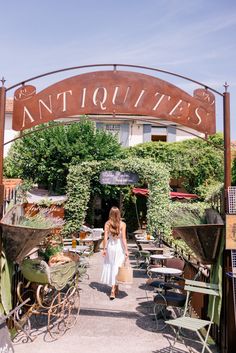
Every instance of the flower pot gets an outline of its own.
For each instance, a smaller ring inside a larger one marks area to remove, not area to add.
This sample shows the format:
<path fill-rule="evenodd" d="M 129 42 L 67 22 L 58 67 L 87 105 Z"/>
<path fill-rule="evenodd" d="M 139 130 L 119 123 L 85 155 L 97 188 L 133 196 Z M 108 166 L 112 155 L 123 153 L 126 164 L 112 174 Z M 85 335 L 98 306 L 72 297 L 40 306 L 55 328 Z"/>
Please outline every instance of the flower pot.
<path fill-rule="evenodd" d="M 224 224 L 199 224 L 201 225 L 184 226 L 174 227 L 174 231 L 181 237 L 192 250 L 195 254 L 198 260 L 203 264 L 212 264 L 216 261 L 218 254 L 219 250 L 220 240 L 223 235 Z"/>
<path fill-rule="evenodd" d="M 23 226 L 19 224 L 19 220 L 21 219 L 24 214 L 24 211 L 22 205 L 14 205 L 4 216 L 0 222 L 0 225 L 2 229 L 2 233 L 3 245 L 6 255 L 9 260 L 14 261 L 20 264 L 23 260 L 34 247 L 38 246 L 45 237 L 50 234 L 52 230 L 57 226 L 55 221 L 55 225 L 48 228 L 35 228 L 27 226 Z"/>

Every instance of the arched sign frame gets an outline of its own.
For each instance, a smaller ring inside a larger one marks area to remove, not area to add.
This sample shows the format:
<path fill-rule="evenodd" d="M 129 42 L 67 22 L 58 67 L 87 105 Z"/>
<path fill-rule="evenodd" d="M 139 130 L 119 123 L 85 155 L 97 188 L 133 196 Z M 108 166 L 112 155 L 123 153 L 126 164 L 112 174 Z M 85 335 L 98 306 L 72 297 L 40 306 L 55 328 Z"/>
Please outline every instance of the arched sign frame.
<path fill-rule="evenodd" d="M 145 83 L 142 82 L 139 91 L 136 90 L 136 97 L 131 94 L 130 107 L 133 103 L 133 114 L 139 114 L 139 107 L 142 100 L 151 103 L 151 114 L 157 110 L 157 115 L 162 113 L 159 109 L 164 108 L 170 111 L 165 111 L 164 119 L 181 123 L 182 125 L 189 126 L 189 120 L 193 122 L 192 128 L 203 133 L 205 128 L 199 129 L 197 124 L 205 115 L 204 124 L 207 124 L 207 118 L 215 113 L 211 109 L 207 112 L 205 101 L 209 100 L 208 108 L 212 105 L 213 93 L 218 95 L 223 99 L 224 145 L 224 178 L 225 200 L 225 209 L 227 212 L 227 200 L 226 193 L 231 183 L 231 162 L 230 139 L 230 95 L 227 91 L 227 85 L 225 85 L 225 92 L 222 93 L 205 84 L 188 77 L 179 74 L 164 70 L 145 66 L 126 64 L 91 64 L 60 69 L 45 73 L 25 80 L 15 84 L 7 88 L 3 85 L 6 80 L 2 79 L 2 87 L 0 87 L 0 204 L 2 204 L 3 198 L 3 153 L 4 139 L 5 115 L 6 93 L 16 87 L 15 99 L 23 94 L 26 87 L 27 87 L 25 99 L 40 95 L 38 99 L 37 111 L 40 118 L 35 122 L 34 117 L 28 108 L 24 108 L 21 99 L 18 108 L 22 112 L 22 117 L 35 124 L 23 124 L 20 126 L 16 124 L 16 129 L 21 130 L 51 120 L 50 113 L 53 118 L 52 109 L 52 98 L 49 93 L 56 89 L 58 84 L 67 83 L 75 78 L 73 77 L 59 82 L 51 86 L 35 95 L 35 87 L 27 84 L 32 81 L 48 76 L 63 72 L 83 69 L 106 68 L 113 68 L 109 71 L 95 71 L 95 74 L 101 72 L 105 75 L 109 72 L 113 74 L 113 93 L 110 98 L 110 114 L 118 115 L 120 113 L 116 111 L 117 106 L 111 105 L 118 98 L 118 109 L 120 104 L 118 94 L 118 89 L 120 82 L 116 78 L 116 74 L 119 74 L 118 68 L 127 68 L 161 73 L 180 78 L 196 84 L 202 88 L 202 90 L 195 90 L 195 98 L 189 95 L 175 86 L 165 81 L 149 76 L 158 86 L 159 92 L 156 90 L 151 92 L 146 89 Z M 58 111 L 58 104 L 56 107 L 55 118 L 67 116 L 71 113 L 65 111 L 66 99 L 71 96 L 71 92 L 64 91 L 56 93 L 57 103 L 61 101 L 62 112 Z M 100 109 L 104 114 L 104 107 L 101 103 L 104 99 L 104 94 L 107 94 L 104 87 L 100 85 L 103 89 L 103 93 L 98 88 L 94 87 L 91 98 L 95 104 L 92 113 L 98 110 L 98 106 L 95 102 L 100 101 Z M 83 103 L 85 109 L 85 101 L 87 92 L 85 87 L 81 86 L 82 90 L 81 97 L 81 114 L 87 114 L 90 112 L 83 109 Z M 135 80 L 135 75 L 140 75 L 141 82 L 145 75 L 131 71 L 131 80 Z M 204 134 L 214 133 L 214 127 L 208 126 Z M 179 120 L 178 113 L 185 113 L 185 121 Z M 188 116 L 188 108 L 192 106 L 192 102 L 195 109 Z M 170 113 L 177 113 L 175 121 L 170 119 Z M 200 106 L 196 106 L 196 100 L 200 98 Z M 127 102 L 123 101 L 123 108 L 127 109 Z M 46 112 L 46 117 L 42 119 L 42 111 Z M 103 82 L 109 82 L 110 77 L 104 80 L 103 76 Z M 123 97 L 127 94 L 128 86 L 126 92 L 123 92 Z M 35 99 L 31 105 L 35 107 Z M 89 75 L 86 72 L 80 76 Z M 91 81 L 90 83 L 90 95 L 91 93 Z M 150 110 L 146 115 L 150 116 Z M 125 71 L 126 77 L 129 72 Z M 165 99 L 167 104 L 163 104 Z M 145 117 L 140 117 L 144 121 Z M 205 111 L 202 116 L 203 110 Z M 203 109 L 202 111 L 197 109 Z M 156 122 L 158 123 L 158 117 Z"/>
<path fill-rule="evenodd" d="M 113 68 L 112 72 L 115 73 L 119 72 L 117 68 L 127 68 L 139 70 L 145 70 L 151 72 L 157 72 L 180 78 L 194 83 L 203 88 L 203 96 L 205 91 L 217 94 L 223 99 L 223 113 L 224 145 L 224 179 L 225 197 L 227 197 L 227 192 L 228 188 L 231 184 L 231 161 L 230 138 L 230 95 L 227 91 L 227 86 L 225 83 L 225 92 L 222 93 L 203 83 L 182 75 L 173 72 L 146 66 L 126 64 L 93 64 L 89 65 L 76 66 L 47 72 L 37 76 L 32 77 L 8 87 L 4 86 L 5 79 L 2 79 L 2 87 L 0 87 L 0 205 L 3 200 L 3 188 L 2 183 L 3 175 L 3 151 L 4 139 L 5 115 L 6 93 L 14 88 L 23 87 L 30 82 L 48 76 L 63 72 L 76 70 L 100 68 Z M 185 92 L 179 89 L 180 97 L 169 97 L 168 90 L 166 95 L 166 87 L 164 87 L 164 92 L 155 92 L 154 95 L 156 99 L 154 107 L 159 108 L 164 99 L 171 101 L 172 98 L 173 103 L 170 112 L 182 111 L 186 110 L 191 102 L 187 102 L 187 106 L 183 98 L 182 94 L 187 94 L 191 99 L 192 97 Z M 134 102 L 134 105 L 138 105 L 145 95 L 144 89 L 142 89 Z M 44 109 L 45 110 L 50 113 L 50 106 L 43 101 Z M 162 87 L 169 84 L 168 82 L 159 80 Z M 195 115 L 195 119 L 199 119 L 200 114 L 198 110 Z M 31 118 L 26 109 L 25 113 L 25 117 L 28 115 L 29 120 Z M 203 132 L 203 130 L 199 130 L 197 125 L 195 126 L 195 130 Z M 205 96 L 206 99 L 211 99 L 212 96 Z M 61 93 L 61 100 L 66 98 Z M 146 117 L 141 117 L 144 122 Z M 113 108 L 112 113 L 116 113 Z M 168 116 L 164 116 L 168 121 Z M 38 123 L 43 123 L 39 119 Z M 185 103 L 180 102 L 180 100 L 184 101 Z M 114 98 L 114 94 L 115 90 L 113 93 L 113 100 Z M 155 120 L 151 121 L 155 124 Z M 181 125 L 185 125 L 183 121 Z M 174 86 L 170 84 L 170 86 L 176 87 Z M 177 101 L 173 100 L 177 98 Z M 147 118 L 146 121 L 150 121 Z M 227 202 L 225 202 L 226 207 Z"/>
<path fill-rule="evenodd" d="M 198 130 L 197 123 L 205 116 L 204 124 L 207 124 L 207 118 L 213 114 L 211 107 L 213 92 L 222 98 L 223 114 L 224 148 L 224 174 L 225 206 L 225 214 L 228 210 L 227 191 L 231 183 L 231 165 L 230 122 L 230 96 L 225 83 L 225 91 L 222 93 L 212 88 L 205 84 L 179 74 L 155 68 L 137 65 L 121 64 L 93 64 L 66 68 L 45 73 L 25 80 L 8 87 L 3 86 L 6 80 L 2 79 L 2 87 L 0 87 L 0 217 L 2 214 L 4 191 L 3 178 L 3 159 L 5 116 L 6 93 L 12 89 L 17 88 L 15 98 L 19 100 L 18 108 L 23 118 L 20 125 L 14 126 L 18 130 L 24 130 L 27 126 L 27 121 L 37 125 L 50 120 L 54 113 L 52 107 L 53 99 L 55 104 L 55 98 L 46 90 L 39 92 L 42 96 L 38 96 L 38 115 L 41 119 L 38 122 L 33 114 L 36 102 L 30 103 L 28 107 L 22 103 L 22 93 L 24 96 L 24 90 L 27 86 L 25 99 L 27 99 L 37 95 L 34 90 L 34 86 L 26 85 L 30 82 L 43 77 L 63 72 L 82 69 L 97 68 L 112 68 L 113 92 L 109 102 L 109 112 L 117 114 L 115 105 L 122 103 L 118 99 L 118 89 L 119 85 L 115 78 L 117 73 L 118 79 L 122 79 L 117 67 L 124 68 L 131 68 L 137 70 L 145 70 L 169 75 L 183 79 L 199 85 L 202 89 L 196 92 L 193 98 L 186 93 L 177 88 L 177 92 L 167 81 L 158 80 L 158 86 L 162 91 L 153 91 L 150 86 L 148 95 L 145 86 L 140 86 L 136 96 L 131 94 L 129 99 L 130 107 L 133 103 L 133 108 L 137 108 L 141 105 L 142 100 L 148 102 L 152 108 L 152 112 L 161 107 L 161 103 L 166 100 L 165 110 L 167 106 L 169 110 L 165 112 L 165 118 L 176 113 L 186 112 L 190 106 L 195 104 L 195 109 L 191 111 L 190 115 L 185 115 L 186 123 L 189 117 L 195 125 L 195 130 Z M 82 92 L 82 96 L 80 96 L 80 109 L 84 108 L 88 91 L 92 100 L 94 108 L 98 108 L 98 102 L 100 102 L 100 110 L 104 110 L 105 105 L 108 101 L 104 99 L 107 93 L 104 85 L 102 90 L 94 87 L 92 82 L 85 92 L 85 87 L 81 84 Z M 56 94 L 56 102 L 60 102 L 63 112 L 68 96 L 73 95 L 69 92 L 63 91 Z M 56 117 L 61 117 L 65 116 L 59 112 L 57 104 L 54 112 Z M 200 99 L 200 105 L 196 107 L 196 99 Z M 225 259 L 225 267 L 229 266 L 227 260 L 228 254 Z M 127 90 L 122 93 L 124 98 L 128 95 Z M 130 78 L 135 82 L 135 75 L 131 74 Z M 67 85 L 72 78 L 63 81 Z M 225 328 L 221 333 L 224 340 L 225 332 Z M 107 81 L 97 76 L 101 80 L 102 84 Z M 211 130 L 211 126 L 208 126 L 206 133 Z M 127 103 L 126 99 L 123 99 L 123 106 Z M 204 99 L 208 100 L 208 106 L 207 108 Z M 143 77 L 138 72 L 141 82 Z M 42 118 L 42 111 L 47 114 Z M 224 312 L 224 321 L 226 316 L 227 312 Z M 57 84 L 50 86 L 56 88 Z M 138 114 L 138 108 L 135 112 Z M 156 97 L 156 101 L 152 100 Z M 198 131 L 204 132 L 202 129 Z M 92 109 L 91 113 L 95 112 Z M 108 80 L 112 78 L 107 77 Z M 16 108 L 14 103 L 14 110 Z M 112 106 L 113 110 L 110 110 Z M 63 113 L 69 113 L 65 111 Z"/>

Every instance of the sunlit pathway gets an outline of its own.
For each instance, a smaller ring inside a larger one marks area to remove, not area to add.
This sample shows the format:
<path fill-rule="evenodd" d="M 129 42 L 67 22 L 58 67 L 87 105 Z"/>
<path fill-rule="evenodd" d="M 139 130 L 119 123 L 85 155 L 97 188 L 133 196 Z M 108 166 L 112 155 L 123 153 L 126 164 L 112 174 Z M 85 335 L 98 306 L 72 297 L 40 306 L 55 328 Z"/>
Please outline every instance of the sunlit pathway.
<path fill-rule="evenodd" d="M 53 342 L 46 341 L 45 334 L 40 334 L 33 343 L 20 344 L 14 345 L 16 353 L 30 353 L 34 352 L 55 353 L 75 352 L 92 353 L 168 353 L 170 344 L 169 341 L 171 331 L 168 330 L 162 333 L 155 332 L 155 321 L 153 321 L 151 314 L 151 305 L 149 306 L 145 296 L 145 292 L 141 285 L 145 282 L 145 275 L 143 271 L 138 270 L 134 270 L 134 284 L 128 288 L 122 286 L 118 298 L 112 301 L 108 300 L 109 288 L 100 283 L 100 278 L 102 263 L 102 258 L 100 253 L 96 253 L 89 259 L 90 265 L 89 272 L 89 280 L 85 279 L 81 285 L 81 307 L 79 319 L 77 325 L 73 328 L 65 333 L 65 335 L 58 340 Z M 183 352 L 187 351 L 186 347 L 182 345 L 177 345 L 175 352 Z"/>

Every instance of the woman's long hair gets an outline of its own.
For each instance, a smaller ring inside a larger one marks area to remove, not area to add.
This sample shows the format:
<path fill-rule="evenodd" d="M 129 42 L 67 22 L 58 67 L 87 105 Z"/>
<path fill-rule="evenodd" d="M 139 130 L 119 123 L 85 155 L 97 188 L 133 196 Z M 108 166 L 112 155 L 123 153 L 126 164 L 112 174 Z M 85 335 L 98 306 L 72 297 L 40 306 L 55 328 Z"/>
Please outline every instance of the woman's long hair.
<path fill-rule="evenodd" d="M 120 225 L 121 217 L 120 210 L 116 207 L 113 206 L 110 210 L 109 215 L 109 232 L 110 232 L 112 236 L 118 236 L 120 232 Z"/>

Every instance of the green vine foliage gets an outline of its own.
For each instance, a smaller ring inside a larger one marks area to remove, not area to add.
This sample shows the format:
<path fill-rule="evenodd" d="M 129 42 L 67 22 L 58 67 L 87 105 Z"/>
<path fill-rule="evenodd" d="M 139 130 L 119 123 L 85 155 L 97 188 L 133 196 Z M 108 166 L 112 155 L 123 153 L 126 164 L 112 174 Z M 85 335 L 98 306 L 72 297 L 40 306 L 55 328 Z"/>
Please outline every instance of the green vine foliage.
<path fill-rule="evenodd" d="M 236 186 L 236 158 L 234 158 L 232 168 L 232 185 Z"/>
<path fill-rule="evenodd" d="M 151 158 L 156 162 L 164 163 L 170 171 L 170 177 L 176 179 L 183 178 L 185 187 L 188 192 L 197 192 L 197 188 L 205 183 L 206 180 L 211 179 L 218 182 L 222 182 L 224 173 L 223 170 L 224 163 L 223 162 L 223 149 L 222 151 L 223 139 L 222 134 L 219 133 L 209 137 L 208 142 L 198 138 L 190 139 L 179 142 L 170 143 L 164 142 L 149 142 L 124 149 L 124 156 L 128 157 Z"/>
<path fill-rule="evenodd" d="M 132 158 L 121 160 L 113 160 L 84 162 L 79 165 L 70 168 L 67 180 L 67 194 L 68 200 L 65 206 L 66 212 L 66 224 L 64 228 L 65 234 L 70 234 L 78 231 L 85 219 L 90 197 L 92 180 L 97 178 L 101 171 L 110 170 L 120 171 L 122 172 L 127 171 L 137 173 L 140 178 L 140 182 L 147 182 L 149 193 L 147 215 L 147 223 L 148 231 L 153 234 L 158 230 L 165 234 L 170 234 L 169 209 L 169 173 L 165 166 L 161 163 L 153 163 L 152 159 Z"/>
<path fill-rule="evenodd" d="M 117 158 L 121 152 L 121 147 L 116 137 L 109 133 L 103 130 L 95 128 L 95 123 L 89 120 L 85 117 L 81 117 L 79 122 L 75 122 L 69 125 L 62 126 L 56 122 L 41 125 L 40 128 L 33 128 L 24 132 L 23 138 L 15 141 L 11 147 L 7 157 L 4 160 L 4 173 L 5 177 L 12 178 L 18 177 L 24 179 L 31 179 L 33 182 L 43 186 L 53 193 L 64 194 L 69 165 L 76 165 L 84 161 L 90 160 L 101 160 L 113 158 Z M 30 131 L 35 133 L 27 135 Z M 42 126 L 47 129 L 41 130 Z"/>

